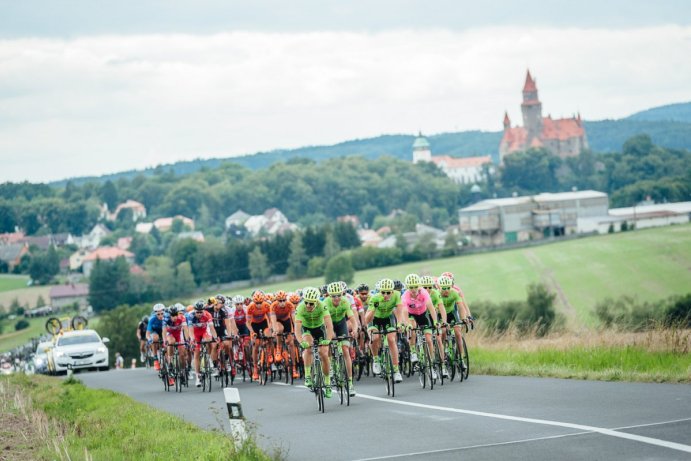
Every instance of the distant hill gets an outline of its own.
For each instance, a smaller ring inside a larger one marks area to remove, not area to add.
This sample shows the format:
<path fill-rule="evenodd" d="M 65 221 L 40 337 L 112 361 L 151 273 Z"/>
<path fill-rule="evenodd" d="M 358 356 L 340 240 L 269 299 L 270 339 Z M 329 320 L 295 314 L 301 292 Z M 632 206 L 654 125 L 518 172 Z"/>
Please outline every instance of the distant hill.
<path fill-rule="evenodd" d="M 70 179 L 76 184 L 94 181 L 116 180 L 120 178 L 131 178 L 139 174 L 149 176 L 162 169 L 166 171 L 171 170 L 177 175 L 184 175 L 206 168 L 212 169 L 227 161 L 233 162 L 251 169 L 263 169 L 275 163 L 297 157 L 309 158 L 317 161 L 335 157 L 358 155 L 371 159 L 386 155 L 407 160 L 412 160 L 412 146 L 415 135 L 383 135 L 372 138 L 352 140 L 328 146 L 311 146 L 294 149 L 282 149 L 245 156 L 184 161 L 142 170 L 133 170 L 97 177 L 83 177 Z M 635 135 L 643 133 L 649 134 L 655 144 L 670 148 L 691 149 L 691 103 L 681 103 L 649 109 L 619 120 L 585 121 L 585 127 L 591 149 L 596 152 L 608 152 L 619 151 L 626 140 Z M 434 155 L 449 155 L 457 157 L 484 155 L 496 156 L 502 132 L 465 131 L 454 133 L 445 133 L 427 136 Z M 50 184 L 58 187 L 65 186 L 66 179 Z"/>
<path fill-rule="evenodd" d="M 691 102 L 685 102 L 656 107 L 639 112 L 638 112 L 626 118 L 630 120 L 661 121 L 675 121 L 691 123 Z"/>

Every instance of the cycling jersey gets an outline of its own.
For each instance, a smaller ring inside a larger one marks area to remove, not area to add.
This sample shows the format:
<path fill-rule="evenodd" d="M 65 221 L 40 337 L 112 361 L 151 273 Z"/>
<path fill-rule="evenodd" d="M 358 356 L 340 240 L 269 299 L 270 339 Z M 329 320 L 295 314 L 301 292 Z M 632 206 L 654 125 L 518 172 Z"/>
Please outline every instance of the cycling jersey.
<path fill-rule="evenodd" d="M 348 300 L 341 297 L 338 305 L 334 305 L 331 296 L 324 301 L 325 308 L 327 308 L 334 324 L 341 321 L 345 318 L 350 318 L 353 314 L 351 306 Z"/>
<path fill-rule="evenodd" d="M 432 303 L 435 308 L 436 309 L 441 301 L 441 296 L 438 290 L 437 290 L 433 288 L 431 289 L 427 289 L 428 292 L 430 296 Z"/>
<path fill-rule="evenodd" d="M 148 322 L 140 321 L 139 326 L 138 324 L 138 329 L 141 341 L 146 339 L 146 332 L 148 328 Z"/>
<path fill-rule="evenodd" d="M 383 295 L 379 293 L 371 297 L 368 307 L 368 311 L 374 311 L 374 318 L 388 318 L 393 313 L 397 306 L 397 305 L 401 303 L 401 294 L 397 291 L 393 291 L 393 293 L 390 297 L 389 301 L 385 301 Z"/>
<path fill-rule="evenodd" d="M 402 302 L 407 308 L 409 313 L 415 315 L 420 315 L 424 313 L 427 309 L 427 303 L 432 301 L 428 292 L 424 288 L 420 287 L 417 291 L 417 295 L 413 297 L 412 290 L 407 290 L 402 296 Z"/>
<path fill-rule="evenodd" d="M 270 307 L 269 303 L 265 302 L 258 304 L 251 302 L 247 309 L 247 315 L 250 323 L 260 323 L 267 320 L 267 316 L 270 311 Z"/>
<path fill-rule="evenodd" d="M 460 302 L 461 298 L 458 292 L 452 289 L 450 289 L 445 297 L 442 293 L 441 295 L 441 299 L 447 314 L 454 312 L 456 309 L 456 303 Z"/>
<path fill-rule="evenodd" d="M 216 311 L 215 307 L 210 309 L 206 311 L 212 316 L 213 320 L 213 324 L 217 334 L 221 338 L 227 335 L 226 329 L 226 325 L 225 320 L 229 318 L 226 311 L 224 307 Z"/>
<path fill-rule="evenodd" d="M 363 304 L 359 297 L 354 297 L 355 304 L 355 308 L 354 309 L 359 312 L 363 310 Z"/>
<path fill-rule="evenodd" d="M 202 331 L 206 331 L 208 325 L 213 323 L 213 318 L 208 311 L 202 311 L 202 316 L 198 317 L 193 314 L 191 321 L 188 321 L 189 326 L 192 327 L 195 332 Z"/>
<path fill-rule="evenodd" d="M 346 293 L 343 295 L 350 304 L 352 310 L 357 310 L 357 304 L 353 295 Z"/>
<path fill-rule="evenodd" d="M 284 302 L 282 306 L 278 301 L 274 301 L 271 307 L 271 312 L 275 315 L 277 320 L 283 322 L 290 319 L 291 315 L 295 308 L 295 306 L 289 301 Z"/>
<path fill-rule="evenodd" d="M 246 324 L 247 320 L 247 314 L 246 314 L 244 306 L 240 308 L 235 307 L 231 308 L 232 316 L 234 319 L 237 326 L 244 325 Z"/>
<path fill-rule="evenodd" d="M 164 318 L 158 318 L 155 314 L 150 317 L 147 328 L 147 331 L 153 333 L 157 333 L 159 336 L 162 335 L 163 319 Z"/>
<path fill-rule="evenodd" d="M 187 326 L 187 321 L 184 315 L 180 314 L 174 317 L 173 317 L 168 314 L 165 314 L 163 324 L 166 329 L 166 334 L 173 336 L 176 342 L 181 342 L 181 336 L 180 336 L 183 326 Z"/>
<path fill-rule="evenodd" d="M 308 311 L 303 300 L 298 306 L 296 310 L 296 320 L 300 320 L 304 328 L 314 329 L 324 325 L 324 318 L 330 315 L 329 311 L 321 301 L 317 301 L 316 305 L 312 311 Z"/>

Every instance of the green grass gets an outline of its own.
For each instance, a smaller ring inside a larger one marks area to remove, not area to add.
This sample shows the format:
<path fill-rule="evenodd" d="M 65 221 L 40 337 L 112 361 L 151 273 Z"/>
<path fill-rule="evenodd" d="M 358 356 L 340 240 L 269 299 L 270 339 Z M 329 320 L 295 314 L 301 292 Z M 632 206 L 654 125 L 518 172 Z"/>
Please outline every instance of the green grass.
<path fill-rule="evenodd" d="M 169 460 L 176 459 L 209 460 L 231 459 L 236 460 L 253 460 L 272 459 L 259 450 L 252 441 L 248 442 L 240 452 L 235 452 L 232 439 L 217 431 L 205 431 L 170 414 L 151 408 L 124 395 L 110 391 L 87 388 L 76 380 L 64 381 L 49 377 L 17 375 L 9 378 L 10 385 L 17 386 L 30 394 L 34 407 L 43 411 L 50 417 L 61 423 L 65 431 L 65 444 L 71 459 L 83 459 L 86 450 L 93 459 L 124 460 Z M 54 459 L 56 453 L 45 450 L 44 459 Z M 228 425 L 226 416 L 222 415 L 219 420 Z M 201 407 L 199 411 L 209 411 Z"/>
<path fill-rule="evenodd" d="M 533 247 L 424 261 L 356 272 L 355 283 L 365 282 L 372 285 L 376 280 L 386 277 L 403 279 L 407 273 L 415 272 L 423 274 L 438 275 L 444 271 L 453 271 L 471 306 L 474 300 L 504 301 L 525 299 L 527 285 L 534 282 L 545 282 L 551 290 L 563 293 L 556 299 L 557 309 L 578 325 L 594 326 L 597 322 L 592 313 L 596 304 L 606 298 L 633 295 L 644 301 L 654 301 L 676 294 L 685 294 L 691 291 L 691 224 L 591 237 Z M 323 277 L 265 285 L 239 290 L 245 296 L 257 287 L 270 292 L 280 289 L 291 290 L 311 285 L 316 286 L 324 283 Z"/>
<path fill-rule="evenodd" d="M 27 286 L 26 284 L 30 277 L 22 275 L 12 275 L 4 274 L 0 276 L 0 292 L 24 288 Z"/>
<path fill-rule="evenodd" d="M 512 349 L 489 349 L 480 347 L 469 349 L 471 356 L 471 373 L 476 374 L 530 376 L 616 381 L 629 381 L 691 383 L 691 355 L 668 352 L 650 352 L 641 347 L 631 346 L 613 347 L 574 347 L 567 350 L 551 349 L 547 348 L 536 351 L 519 351 Z"/>

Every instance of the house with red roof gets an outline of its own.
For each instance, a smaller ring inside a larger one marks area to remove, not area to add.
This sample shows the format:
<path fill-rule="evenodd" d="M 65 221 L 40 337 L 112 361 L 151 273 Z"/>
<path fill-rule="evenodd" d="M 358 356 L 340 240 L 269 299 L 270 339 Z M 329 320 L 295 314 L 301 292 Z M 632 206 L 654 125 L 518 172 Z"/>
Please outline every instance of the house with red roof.
<path fill-rule="evenodd" d="M 132 265 L 134 262 L 135 255 L 128 251 L 115 247 L 100 247 L 89 254 L 82 260 L 82 267 L 84 275 L 88 277 L 93 269 L 93 267 L 97 260 L 108 261 L 113 260 L 119 257 L 124 257 L 128 264 Z"/>
<path fill-rule="evenodd" d="M 542 147 L 562 158 L 576 156 L 584 149 L 589 148 L 586 133 L 579 113 L 575 116 L 570 118 L 554 119 L 549 114 L 546 118 L 542 116 L 542 105 L 539 99 L 536 82 L 528 69 L 523 89 L 523 101 L 521 105 L 521 109 L 524 125 L 512 127 L 508 112 L 505 112 L 503 123 L 504 131 L 499 148 L 499 155 L 502 162 L 505 156 L 520 151 Z"/>

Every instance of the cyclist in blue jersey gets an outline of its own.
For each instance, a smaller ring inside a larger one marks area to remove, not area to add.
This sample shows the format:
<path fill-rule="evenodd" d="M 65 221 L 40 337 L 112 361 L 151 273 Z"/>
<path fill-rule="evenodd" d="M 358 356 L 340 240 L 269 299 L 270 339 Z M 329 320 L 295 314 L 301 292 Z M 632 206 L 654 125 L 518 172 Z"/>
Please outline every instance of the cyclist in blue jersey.
<path fill-rule="evenodd" d="M 165 305 L 159 303 L 153 306 L 153 314 L 150 318 L 148 323 L 146 335 L 147 341 L 151 344 L 155 358 L 154 365 L 154 369 L 159 372 L 160 368 L 160 364 L 158 360 L 158 353 L 162 336 Z"/>

